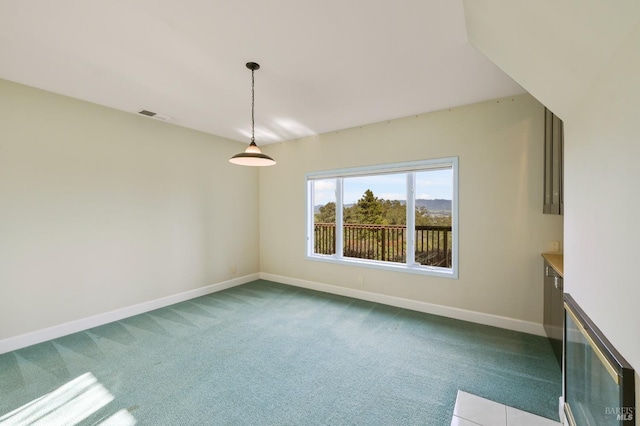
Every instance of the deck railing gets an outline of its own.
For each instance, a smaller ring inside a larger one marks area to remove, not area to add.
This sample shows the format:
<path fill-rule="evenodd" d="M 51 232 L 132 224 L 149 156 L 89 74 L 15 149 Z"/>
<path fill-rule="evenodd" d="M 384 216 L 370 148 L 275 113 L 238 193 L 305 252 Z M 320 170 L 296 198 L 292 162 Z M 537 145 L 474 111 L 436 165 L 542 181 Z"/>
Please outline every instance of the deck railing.
<path fill-rule="evenodd" d="M 400 225 L 345 224 L 343 229 L 344 245 L 343 256 L 347 257 L 404 263 L 406 262 L 406 226 Z M 451 251 L 452 247 L 452 226 L 428 226 L 415 226 L 415 260 L 418 264 L 450 268 L 452 261 Z M 335 240 L 335 224 L 329 223 L 314 223 L 314 252 L 318 254 L 334 254 L 336 249 Z"/>

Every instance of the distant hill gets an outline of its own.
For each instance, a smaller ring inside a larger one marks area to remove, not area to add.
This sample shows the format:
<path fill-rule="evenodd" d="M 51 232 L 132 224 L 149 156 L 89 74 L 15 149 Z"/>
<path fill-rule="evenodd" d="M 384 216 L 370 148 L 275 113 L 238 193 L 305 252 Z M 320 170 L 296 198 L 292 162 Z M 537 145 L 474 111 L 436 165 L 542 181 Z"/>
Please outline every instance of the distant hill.
<path fill-rule="evenodd" d="M 416 199 L 416 206 L 422 206 L 426 207 L 428 211 L 433 213 L 438 212 L 444 213 L 445 212 L 451 212 L 452 208 L 452 201 L 444 199 Z"/>

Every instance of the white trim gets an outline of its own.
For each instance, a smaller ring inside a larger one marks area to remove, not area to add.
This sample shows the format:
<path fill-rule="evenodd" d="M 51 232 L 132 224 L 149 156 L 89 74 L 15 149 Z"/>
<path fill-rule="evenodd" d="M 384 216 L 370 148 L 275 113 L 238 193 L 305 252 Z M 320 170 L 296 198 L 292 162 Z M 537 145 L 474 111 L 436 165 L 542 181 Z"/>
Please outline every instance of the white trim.
<path fill-rule="evenodd" d="M 306 253 L 314 252 L 312 247 L 313 241 L 313 225 L 309 218 L 309 214 L 306 217 Z M 314 193 L 315 194 L 312 188 L 313 183 L 309 179 L 304 183 L 306 183 L 306 203 L 305 210 L 310 205 L 315 205 Z"/>
<path fill-rule="evenodd" d="M 405 263 L 398 263 L 346 257 L 341 257 L 334 255 L 311 254 L 306 256 L 308 260 L 324 262 L 345 265 L 355 266 L 393 271 L 393 272 L 408 273 L 431 276 L 436 276 L 442 278 L 455 279 L 459 278 L 451 268 L 437 267 L 417 264 L 409 266 Z M 336 246 L 343 240 L 336 238 Z M 340 226 L 336 231 L 337 233 L 340 229 Z"/>
<path fill-rule="evenodd" d="M 415 201 L 416 193 L 415 195 L 416 178 L 415 173 L 407 173 L 406 176 L 406 213 L 405 217 L 406 229 L 406 244 L 405 242 L 406 258 L 408 262 L 410 259 L 415 261 L 405 264 L 406 267 L 416 266 L 415 259 L 415 238 L 416 232 L 411 232 L 408 230 L 415 230 Z M 447 237 L 445 233 L 445 240 Z"/>
<path fill-rule="evenodd" d="M 343 224 L 344 220 L 344 201 L 343 197 L 344 193 L 344 179 L 340 177 L 341 178 L 336 178 L 336 215 L 335 240 L 335 252 L 332 257 L 341 257 L 344 252 L 344 226 L 337 226 L 337 224 Z M 314 230 L 314 214 L 310 214 L 311 229 Z M 309 254 L 313 253 L 313 246 L 312 249 L 308 252 Z M 315 242 L 312 237 L 313 245 Z"/>
<path fill-rule="evenodd" d="M 458 157 L 445 157 L 397 163 L 371 165 L 338 169 L 309 172 L 305 174 L 306 180 L 347 177 L 364 176 L 370 175 L 373 170 L 378 174 L 385 174 L 409 172 L 420 171 L 430 169 L 435 170 L 447 168 L 446 164 L 451 163 L 453 159 Z"/>
<path fill-rule="evenodd" d="M 453 168 L 453 182 L 452 213 L 452 242 L 454 250 L 452 250 L 452 268 L 455 279 L 458 279 L 459 275 L 459 159 L 457 156 L 452 158 Z"/>
<path fill-rule="evenodd" d="M 259 274 L 256 273 L 195 289 L 126 307 L 65 323 L 28 333 L 0 340 L 0 354 L 61 337 L 73 333 L 85 330 L 164 307 L 247 283 L 259 279 Z"/>
<path fill-rule="evenodd" d="M 262 279 L 338 295 L 355 298 L 430 314 L 472 322 L 546 337 L 542 324 L 501 316 L 456 308 L 376 293 L 337 286 L 261 272 L 258 276 Z"/>

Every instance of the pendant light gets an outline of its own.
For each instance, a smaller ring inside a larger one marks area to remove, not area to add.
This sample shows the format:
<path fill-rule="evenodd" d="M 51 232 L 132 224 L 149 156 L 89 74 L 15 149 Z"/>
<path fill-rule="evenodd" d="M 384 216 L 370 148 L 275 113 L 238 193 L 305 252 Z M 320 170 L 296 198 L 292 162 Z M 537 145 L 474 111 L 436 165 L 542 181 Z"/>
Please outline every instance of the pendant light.
<path fill-rule="evenodd" d="M 250 62 L 245 65 L 246 67 L 251 70 L 252 82 L 251 120 L 252 130 L 251 142 L 245 151 L 230 158 L 229 161 L 234 164 L 246 166 L 270 166 L 276 164 L 275 160 L 261 152 L 255 142 L 255 138 L 254 97 L 255 99 L 254 90 L 254 72 L 260 68 L 260 65 L 254 62 Z"/>

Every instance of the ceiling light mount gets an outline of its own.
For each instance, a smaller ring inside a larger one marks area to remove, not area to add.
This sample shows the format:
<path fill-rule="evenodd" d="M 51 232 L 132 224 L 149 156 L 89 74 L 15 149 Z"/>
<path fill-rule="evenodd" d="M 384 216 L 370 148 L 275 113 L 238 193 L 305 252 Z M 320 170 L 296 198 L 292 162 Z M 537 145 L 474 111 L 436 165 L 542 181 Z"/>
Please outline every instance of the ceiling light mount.
<path fill-rule="evenodd" d="M 229 161 L 234 164 L 248 166 L 270 166 L 276 164 L 275 160 L 261 152 L 255 142 L 255 87 L 254 72 L 260 68 L 260 65 L 254 62 L 247 62 L 246 67 L 251 70 L 252 77 L 251 94 L 251 142 L 245 151 L 230 158 Z"/>
<path fill-rule="evenodd" d="M 260 69 L 260 65 L 258 63 L 252 62 L 248 62 L 246 65 L 247 68 L 253 71 Z"/>

